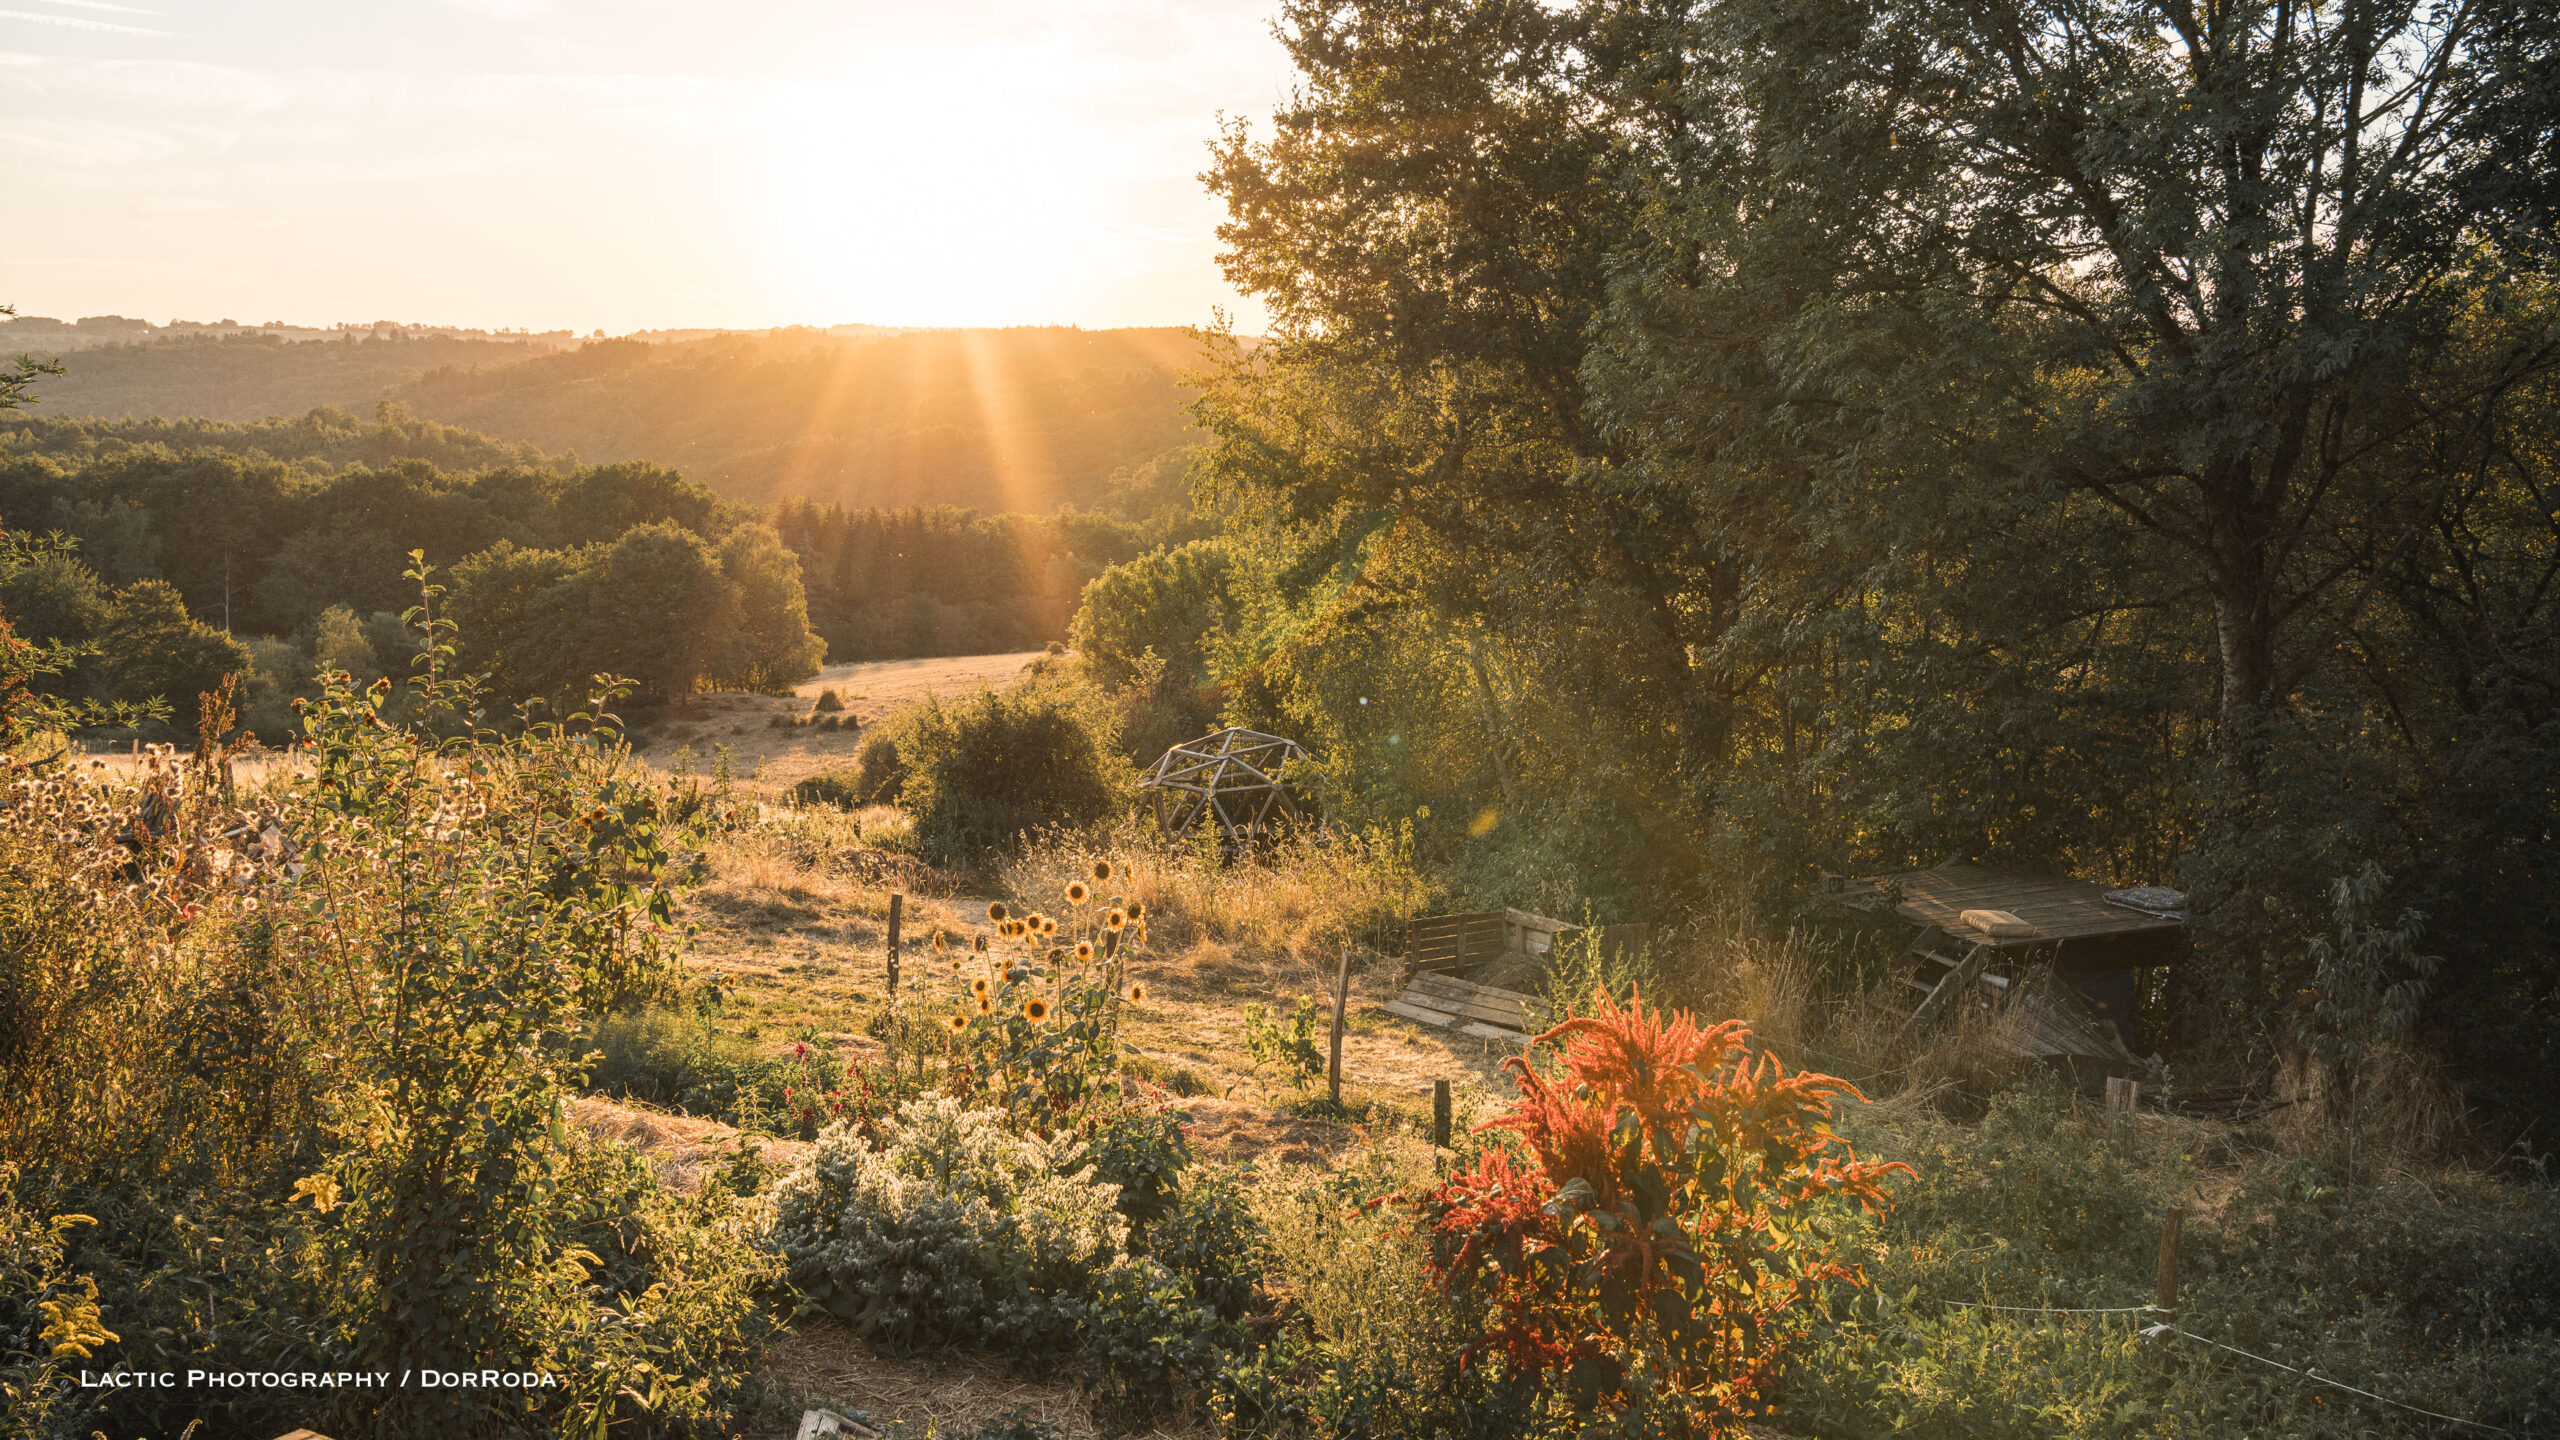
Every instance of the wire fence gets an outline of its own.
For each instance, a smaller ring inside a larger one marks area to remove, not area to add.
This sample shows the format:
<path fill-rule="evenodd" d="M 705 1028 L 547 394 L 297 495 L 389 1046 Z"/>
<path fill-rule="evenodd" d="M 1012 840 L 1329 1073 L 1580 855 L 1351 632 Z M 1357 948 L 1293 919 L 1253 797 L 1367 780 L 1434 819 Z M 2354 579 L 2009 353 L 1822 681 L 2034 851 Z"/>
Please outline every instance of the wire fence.
<path fill-rule="evenodd" d="M 2517 1434 L 2506 1428 L 2421 1407 L 2322 1375 L 2315 1368 L 2294 1366 L 2183 1329 L 2163 1319 L 2145 1327 L 2139 1333 L 2147 1339 L 2179 1338 L 2208 1346 L 2407 1412 L 2497 1434 Z M 1934 1298 L 1937 1304 L 1998 1312 L 2040 1315 L 2157 1315 L 2165 1313 L 2156 1305 L 2099 1307 L 2014 1306 Z"/>

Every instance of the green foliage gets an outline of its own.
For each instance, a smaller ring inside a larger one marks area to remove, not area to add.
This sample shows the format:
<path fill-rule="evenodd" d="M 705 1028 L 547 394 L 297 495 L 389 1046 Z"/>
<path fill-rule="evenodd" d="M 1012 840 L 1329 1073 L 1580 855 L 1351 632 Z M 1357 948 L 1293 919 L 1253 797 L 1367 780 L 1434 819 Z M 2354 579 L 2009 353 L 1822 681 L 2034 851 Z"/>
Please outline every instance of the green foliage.
<path fill-rule="evenodd" d="M 1269 1248 L 1263 1224 L 1251 1208 L 1246 1176 L 1230 1169 L 1193 1168 L 1172 1210 L 1148 1226 L 1144 1235 L 1148 1254 L 1188 1280 L 1195 1298 L 1225 1321 L 1237 1321 L 1245 1314 L 1269 1266 Z"/>
<path fill-rule="evenodd" d="M 249 669 L 249 653 L 236 640 L 190 616 L 175 588 L 162 581 L 142 581 L 115 593 L 93 640 L 97 661 L 89 669 L 102 700 L 135 703 L 158 700 L 168 704 L 172 726 L 182 735 L 194 736 L 200 717 L 199 696 L 221 689 L 224 679 Z"/>
<path fill-rule="evenodd" d="M 1323 1012 L 1314 998 L 1301 997 L 1286 1022 L 1274 1022 L 1267 1008 L 1257 1003 L 1246 1005 L 1241 1016 L 1249 1054 L 1257 1071 L 1266 1065 L 1277 1066 L 1294 1089 L 1303 1091 L 1326 1070 L 1328 1056 L 1318 1039 L 1326 1024 Z"/>
<path fill-rule="evenodd" d="M 1134 1430 L 1177 1412 L 1197 1387 L 1215 1374 L 1228 1347 L 1227 1327 L 1215 1311 L 1199 1302 L 1188 1278 L 1155 1259 L 1142 1257 L 1117 1264 L 1101 1276 L 1086 1317 L 1087 1389 L 1095 1394 L 1099 1411 L 1114 1424 Z"/>
<path fill-rule="evenodd" d="M 573 1135 L 564 1113 L 580 1077 L 564 1049 L 589 1011 L 667 988 L 676 943 L 674 833 L 660 785 L 631 771 L 610 730 L 542 726 L 507 739 L 453 722 L 471 703 L 431 586 L 417 616 L 430 666 L 413 688 L 355 687 L 341 675 L 304 715 L 310 771 L 259 798 L 292 856 L 238 830 L 209 769 L 188 772 L 165 847 L 130 854 L 114 840 L 134 793 L 74 776 L 12 791 L 0 810 L 0 896 L 14 944 L 0 1057 L 17 1100 L 0 1115 L 1 1202 L 76 1197 L 104 1217 L 81 1251 L 121 1339 L 98 1360 L 142 1369 L 498 1367 L 550 1372 L 558 1383 L 532 1390 L 418 1390 L 386 1414 L 377 1396 L 125 1391 L 66 1396 L 67 1423 L 119 1431 L 173 1431 L 192 1418 L 263 1434 L 291 1419 L 388 1435 L 621 1428 L 651 1434 L 721 1432 L 750 1400 L 760 1290 L 777 1272 L 757 1249 L 758 1218 L 721 1187 L 689 1200 L 663 1191 L 635 1154 Z M 181 863 L 191 854 L 224 856 L 212 871 Z"/>
<path fill-rule="evenodd" d="M 852 510 L 790 498 L 773 508 L 772 521 L 806 566 L 813 623 L 836 658 L 859 660 L 1036 649 L 1067 633 L 1079 591 L 1099 570 L 1139 548 L 1135 528 L 1096 514 L 982 515 L 963 510 Z"/>
<path fill-rule="evenodd" d="M 2138 1335 L 2148 1316 L 1992 1313 L 1949 1302 L 2056 1308 L 2136 1307 L 2152 1299 L 2163 1207 L 2189 1203 L 2180 1252 L 2179 1328 L 2427 1409 L 2509 1429 L 2530 1429 L 2560 1401 L 2548 1364 L 2560 1265 L 2560 1206 L 2547 1185 L 2511 1186 L 2469 1176 L 2346 1192 L 2308 1162 L 2259 1162 L 2237 1194 L 2198 1214 L 2174 1164 L 2129 1164 L 2082 1105 L 2057 1092 L 2002 1094 L 1978 1128 L 1933 1120 L 1859 1123 L 1861 1148 L 1907 1160 L 1918 1170 L 1871 1236 L 1873 1292 L 1839 1308 L 1822 1344 L 1799 1353 L 1780 1387 L 1792 1427 L 1823 1436 L 2028 1437 L 2436 1435 L 2445 1425 L 2183 1339 L 2164 1349 Z"/>
<path fill-rule="evenodd" d="M 953 702 L 930 696 L 882 720 L 859 751 L 860 787 L 865 804 L 889 797 L 890 778 L 896 775 L 895 802 L 914 816 L 925 856 L 942 864 L 1018 847 L 1027 833 L 1052 825 L 1085 827 L 1126 803 L 1135 778 L 1116 752 L 1110 715 L 1090 690 L 1035 676 L 1003 691 L 985 691 Z"/>
<path fill-rule="evenodd" d="M 945 1095 L 908 1101 L 881 1122 L 877 1146 L 843 1125 L 826 1129 L 812 1158 L 782 1182 L 776 1193 L 776 1238 L 793 1282 L 814 1306 L 837 1314 L 870 1342 L 897 1353 L 953 1345 L 993 1345 L 1032 1360 L 1071 1339 L 1092 1282 L 1119 1252 L 1127 1231 L 1116 1212 L 1117 1190 L 1095 1179 L 1076 1141 L 1014 1134 L 1001 1110 L 970 1110 Z"/>
<path fill-rule="evenodd" d="M 1152 1235 L 1151 1225 L 1172 1209 L 1192 1156 L 1185 1133 L 1190 1116 L 1177 1109 L 1131 1108 L 1112 1118 L 1093 1134 L 1087 1146 L 1099 1179 L 1119 1187 L 1118 1208 L 1138 1233 Z"/>
<path fill-rule="evenodd" d="M 866 803 L 865 792 L 855 771 L 839 770 L 823 771 L 794 782 L 789 792 L 793 799 L 804 805 L 825 805 L 848 810 L 857 809 Z"/>

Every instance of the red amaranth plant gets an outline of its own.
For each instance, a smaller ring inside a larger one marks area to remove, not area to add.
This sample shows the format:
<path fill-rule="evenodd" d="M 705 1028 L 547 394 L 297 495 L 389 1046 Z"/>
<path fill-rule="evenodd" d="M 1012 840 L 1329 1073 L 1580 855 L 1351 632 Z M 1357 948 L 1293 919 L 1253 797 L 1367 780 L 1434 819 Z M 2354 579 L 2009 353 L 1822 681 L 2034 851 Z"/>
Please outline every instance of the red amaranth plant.
<path fill-rule="evenodd" d="M 1811 1327 L 1815 1295 L 1828 1283 L 1865 1283 L 1842 1249 L 1846 1210 L 1885 1208 L 1884 1175 L 1908 1166 L 1857 1160 L 1829 1125 L 1834 1097 L 1858 1093 L 1844 1081 L 1751 1055 L 1742 1021 L 1700 1027 L 1689 1013 L 1649 1011 L 1638 997 L 1623 1009 L 1602 993 L 1592 1014 L 1566 1021 L 1537 1038 L 1543 1063 L 1514 1059 L 1521 1095 L 1506 1114 L 1479 1128 L 1518 1136 L 1422 1197 L 1422 1212 L 1435 1234 L 1434 1269 L 1445 1287 L 1475 1287 L 1488 1305 L 1486 1331 L 1468 1349 L 1469 1364 L 1492 1358 L 1513 1378 L 1562 1385 L 1578 1409 L 1615 1411 L 1641 1405 L 1674 1434 L 1738 1434 L 1742 1417 L 1766 1412 L 1765 1392 L 1781 1354 Z"/>

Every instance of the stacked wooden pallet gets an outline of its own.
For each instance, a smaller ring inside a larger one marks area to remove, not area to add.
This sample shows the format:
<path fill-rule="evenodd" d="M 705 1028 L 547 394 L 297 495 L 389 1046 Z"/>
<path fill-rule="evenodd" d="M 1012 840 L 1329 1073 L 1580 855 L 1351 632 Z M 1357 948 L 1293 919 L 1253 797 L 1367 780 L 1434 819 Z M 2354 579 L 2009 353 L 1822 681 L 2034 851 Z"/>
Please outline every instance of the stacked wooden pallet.
<path fill-rule="evenodd" d="M 1479 984 L 1445 974 L 1422 971 L 1416 973 L 1400 998 L 1383 1007 L 1390 1013 L 1418 1022 L 1481 1037 L 1522 1044 L 1551 1023 L 1547 1005 L 1533 996 Z"/>

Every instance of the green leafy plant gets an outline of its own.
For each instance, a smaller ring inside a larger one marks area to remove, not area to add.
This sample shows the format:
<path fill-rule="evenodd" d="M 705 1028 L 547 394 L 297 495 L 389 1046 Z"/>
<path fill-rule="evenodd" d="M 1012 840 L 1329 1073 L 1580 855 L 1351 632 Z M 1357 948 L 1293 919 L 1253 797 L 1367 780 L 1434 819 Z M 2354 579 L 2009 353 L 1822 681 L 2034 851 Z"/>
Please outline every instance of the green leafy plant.
<path fill-rule="evenodd" d="M 1247 1047 L 1256 1072 L 1266 1065 L 1277 1066 L 1294 1089 L 1303 1091 L 1326 1070 L 1327 1056 L 1317 1038 L 1325 1026 L 1323 1014 L 1315 999 L 1301 998 L 1285 1023 L 1274 1023 L 1266 1007 L 1256 1003 L 1245 1007 L 1242 1018 Z"/>

